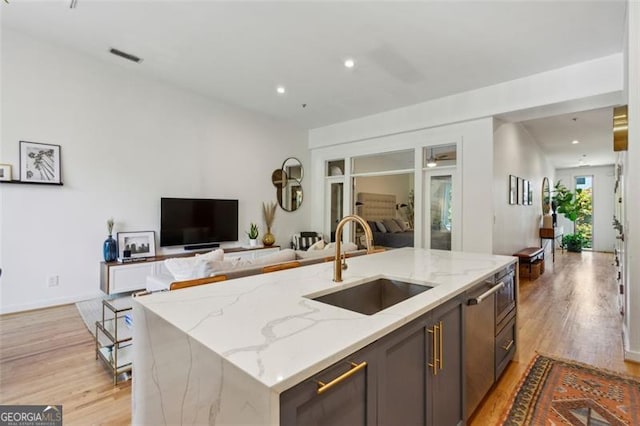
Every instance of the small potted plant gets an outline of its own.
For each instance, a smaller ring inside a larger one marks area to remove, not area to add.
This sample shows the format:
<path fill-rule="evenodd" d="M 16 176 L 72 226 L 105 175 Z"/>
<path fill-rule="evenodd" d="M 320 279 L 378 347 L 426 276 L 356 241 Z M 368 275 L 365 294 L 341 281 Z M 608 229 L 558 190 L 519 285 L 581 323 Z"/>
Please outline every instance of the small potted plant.
<path fill-rule="evenodd" d="M 250 246 L 253 247 L 257 246 L 257 239 L 259 235 L 258 226 L 254 223 L 250 223 L 250 229 L 245 233 L 248 235 L 249 239 Z"/>

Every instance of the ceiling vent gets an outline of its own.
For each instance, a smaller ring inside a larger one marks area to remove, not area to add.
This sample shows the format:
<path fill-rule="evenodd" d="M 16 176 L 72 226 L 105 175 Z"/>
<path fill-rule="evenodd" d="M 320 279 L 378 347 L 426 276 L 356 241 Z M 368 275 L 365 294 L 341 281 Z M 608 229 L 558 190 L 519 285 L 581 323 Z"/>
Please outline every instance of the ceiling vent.
<path fill-rule="evenodd" d="M 131 54 L 122 51 L 111 47 L 110 52 L 112 54 L 123 58 L 133 62 L 138 63 L 142 62 L 141 58 Z"/>

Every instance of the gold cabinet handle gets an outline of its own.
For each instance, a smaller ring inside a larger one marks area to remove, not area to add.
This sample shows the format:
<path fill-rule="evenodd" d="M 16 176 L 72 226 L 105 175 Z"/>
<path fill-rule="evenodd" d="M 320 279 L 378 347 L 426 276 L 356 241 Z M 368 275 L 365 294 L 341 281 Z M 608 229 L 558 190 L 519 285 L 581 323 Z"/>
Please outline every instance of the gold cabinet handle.
<path fill-rule="evenodd" d="M 438 325 L 434 325 L 432 329 L 430 327 L 427 332 L 432 335 L 433 359 L 433 363 L 428 363 L 428 366 L 433 368 L 433 374 L 436 375 L 438 374 L 438 365 L 441 361 L 438 358 L 438 338 L 437 334 L 439 329 Z"/>
<path fill-rule="evenodd" d="M 346 372 L 327 383 L 317 381 L 318 386 L 317 393 L 318 395 L 322 394 L 326 392 L 339 383 L 347 379 L 363 369 L 367 367 L 367 362 L 363 361 L 362 363 L 358 364 L 351 362 L 349 362 L 352 368 Z"/>
<path fill-rule="evenodd" d="M 439 358 L 440 370 L 444 369 L 443 368 L 443 359 L 444 361 L 443 352 L 443 324 L 441 320 L 439 323 Z"/>
<path fill-rule="evenodd" d="M 514 342 L 514 340 L 511 340 L 507 345 L 502 347 L 503 350 L 508 351 L 509 351 L 509 349 L 513 346 Z"/>

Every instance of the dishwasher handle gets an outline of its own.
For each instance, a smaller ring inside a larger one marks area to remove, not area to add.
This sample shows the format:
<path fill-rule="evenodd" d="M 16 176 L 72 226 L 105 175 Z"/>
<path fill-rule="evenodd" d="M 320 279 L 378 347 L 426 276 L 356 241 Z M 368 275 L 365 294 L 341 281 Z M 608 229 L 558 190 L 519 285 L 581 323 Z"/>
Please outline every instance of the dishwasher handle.
<path fill-rule="evenodd" d="M 505 287 L 505 282 L 501 281 L 490 289 L 486 291 L 486 292 L 475 298 L 469 299 L 467 303 L 469 305 L 475 305 L 480 304 L 483 300 Z"/>

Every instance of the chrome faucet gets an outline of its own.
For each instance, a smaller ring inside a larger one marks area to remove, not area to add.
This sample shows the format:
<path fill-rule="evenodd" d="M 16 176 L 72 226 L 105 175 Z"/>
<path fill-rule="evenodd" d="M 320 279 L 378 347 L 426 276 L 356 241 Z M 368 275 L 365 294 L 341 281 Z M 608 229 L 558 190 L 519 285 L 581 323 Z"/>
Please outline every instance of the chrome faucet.
<path fill-rule="evenodd" d="M 341 261 L 341 249 L 342 229 L 347 222 L 353 221 L 359 223 L 364 228 L 367 247 L 367 253 L 373 253 L 373 237 L 372 230 L 364 219 L 357 215 L 349 215 L 341 219 L 336 228 L 335 235 L 335 244 L 336 252 L 334 262 L 334 275 L 333 282 L 342 282 L 342 269 L 346 269 L 346 254 L 343 254 L 344 258 L 343 264 Z"/>

